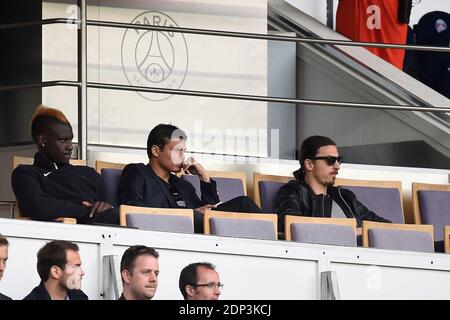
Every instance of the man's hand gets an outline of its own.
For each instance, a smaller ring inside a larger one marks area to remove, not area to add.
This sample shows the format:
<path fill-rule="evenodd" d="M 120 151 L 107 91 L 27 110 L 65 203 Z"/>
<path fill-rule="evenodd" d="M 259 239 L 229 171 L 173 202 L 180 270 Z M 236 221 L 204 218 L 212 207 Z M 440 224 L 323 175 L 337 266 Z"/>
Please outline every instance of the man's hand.
<path fill-rule="evenodd" d="M 192 156 L 184 161 L 183 166 L 184 171 L 190 174 L 196 175 L 199 176 L 200 180 L 209 183 L 210 181 L 209 175 L 202 165 L 197 162 Z"/>
<path fill-rule="evenodd" d="M 91 208 L 89 214 L 89 218 L 91 218 L 91 219 L 97 214 L 102 213 L 107 210 L 112 208 L 114 207 L 110 204 L 106 202 L 98 201 L 93 202 L 95 203 L 86 202 L 88 201 L 83 201 L 82 204 L 83 206 Z"/>
<path fill-rule="evenodd" d="M 216 206 L 218 205 L 208 204 L 206 205 L 205 205 L 201 207 L 194 209 L 194 210 L 203 214 L 204 214 L 206 209 L 210 209 L 218 207 Z"/>

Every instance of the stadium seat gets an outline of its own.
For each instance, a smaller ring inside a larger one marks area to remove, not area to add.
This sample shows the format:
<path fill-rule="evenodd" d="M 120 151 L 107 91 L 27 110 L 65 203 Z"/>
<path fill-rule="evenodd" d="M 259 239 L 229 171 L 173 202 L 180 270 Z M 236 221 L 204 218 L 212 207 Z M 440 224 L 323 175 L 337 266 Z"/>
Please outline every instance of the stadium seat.
<path fill-rule="evenodd" d="M 211 234 L 219 236 L 245 238 L 269 240 L 277 240 L 277 235 L 276 229 L 277 227 L 277 214 L 260 214 L 246 213 L 228 212 L 213 210 L 206 210 L 204 216 L 204 234 Z"/>
<path fill-rule="evenodd" d="M 123 226 L 132 227 L 144 230 L 155 231 L 181 233 L 187 233 L 194 234 L 193 217 L 193 209 L 152 208 L 122 205 L 120 207 L 120 225 Z"/>
<path fill-rule="evenodd" d="M 410 251 L 427 252 L 431 253 L 434 252 L 433 227 L 432 225 L 420 225 L 398 224 L 383 223 L 368 221 L 363 221 L 363 246 L 368 247 L 382 249 L 397 250 Z"/>
<path fill-rule="evenodd" d="M 275 198 L 278 191 L 284 184 L 293 179 L 293 177 L 285 176 L 267 175 L 255 172 L 253 176 L 254 198 L 255 203 L 261 208 L 262 212 L 270 213 L 275 212 Z"/>
<path fill-rule="evenodd" d="M 120 204 L 118 192 L 118 189 L 122 173 L 122 169 L 104 168 L 101 171 L 101 175 L 104 180 L 106 189 L 106 202 L 110 203 L 113 206 L 117 206 Z"/>
<path fill-rule="evenodd" d="M 356 235 L 356 228 L 357 224 L 355 219 L 323 218 L 309 217 L 286 215 L 285 218 L 285 230 L 286 240 L 305 243 L 345 246 L 357 246 Z"/>
<path fill-rule="evenodd" d="M 450 225 L 450 184 L 443 185 L 419 183 L 412 183 L 412 192 L 414 219 L 416 224 L 430 224 L 434 226 L 434 235 L 435 241 L 444 241 L 444 225 Z"/>
<path fill-rule="evenodd" d="M 216 181 L 217 185 L 217 190 L 219 197 L 222 202 L 225 202 L 232 199 L 237 197 L 246 195 L 246 176 L 244 172 L 232 172 L 212 171 L 208 171 L 208 175 Z M 198 176 L 194 175 L 185 174 L 180 177 L 183 179 L 190 182 L 194 187 L 199 198 L 201 198 L 200 181 Z"/>
<path fill-rule="evenodd" d="M 402 199 L 402 186 L 400 181 L 388 181 L 366 180 L 343 179 L 337 178 L 335 184 L 342 187 L 350 190 L 355 193 L 357 199 L 369 209 L 382 217 L 390 220 L 394 223 L 405 223 L 404 217 Z"/>

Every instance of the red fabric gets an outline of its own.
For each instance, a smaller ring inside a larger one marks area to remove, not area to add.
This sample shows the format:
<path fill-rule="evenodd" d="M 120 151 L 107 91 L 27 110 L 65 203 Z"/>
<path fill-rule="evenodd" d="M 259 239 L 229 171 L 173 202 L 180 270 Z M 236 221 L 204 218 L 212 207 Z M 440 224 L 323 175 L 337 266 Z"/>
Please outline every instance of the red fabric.
<path fill-rule="evenodd" d="M 407 37 L 407 24 L 398 22 L 398 11 L 399 5 L 398 0 L 340 0 L 337 11 L 336 24 L 336 31 L 342 34 L 352 40 L 357 41 L 373 42 L 393 44 L 405 44 Z M 405 51 L 400 49 L 365 48 L 402 70 Z M 373 28 L 374 24 L 374 10 L 368 12 L 368 8 L 374 5 L 379 6 L 379 13 L 380 28 Z"/>

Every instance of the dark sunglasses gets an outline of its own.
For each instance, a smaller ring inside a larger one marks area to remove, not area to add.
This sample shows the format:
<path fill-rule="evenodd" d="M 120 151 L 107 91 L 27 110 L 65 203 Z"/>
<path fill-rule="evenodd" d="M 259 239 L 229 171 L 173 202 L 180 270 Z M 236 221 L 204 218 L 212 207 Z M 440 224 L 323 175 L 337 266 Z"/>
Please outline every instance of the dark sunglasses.
<path fill-rule="evenodd" d="M 326 161 L 329 166 L 333 166 L 336 162 L 337 161 L 340 165 L 343 161 L 343 157 L 341 156 L 336 157 L 332 156 L 320 156 L 316 157 L 312 157 L 309 159 L 314 160 L 326 160 Z"/>

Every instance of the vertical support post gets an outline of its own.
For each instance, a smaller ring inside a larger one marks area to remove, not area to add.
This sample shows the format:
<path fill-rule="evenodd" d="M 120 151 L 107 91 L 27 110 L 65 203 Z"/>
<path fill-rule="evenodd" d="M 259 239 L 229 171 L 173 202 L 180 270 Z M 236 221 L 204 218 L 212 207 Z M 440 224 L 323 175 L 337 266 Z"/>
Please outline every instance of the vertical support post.
<path fill-rule="evenodd" d="M 321 300 L 340 300 L 340 295 L 338 283 L 336 273 L 335 271 L 326 271 L 320 273 L 321 285 Z"/>
<path fill-rule="evenodd" d="M 78 80 L 81 84 L 78 88 L 78 141 L 79 149 L 78 158 L 80 159 L 87 160 L 87 11 L 86 0 L 77 0 L 77 4 L 79 9 L 79 18 L 80 22 L 78 26 L 78 32 L 77 36 L 78 42 Z"/>
<path fill-rule="evenodd" d="M 334 17 L 333 13 L 334 9 L 334 1 L 332 0 L 327 0 L 327 26 L 332 29 L 334 29 Z"/>

